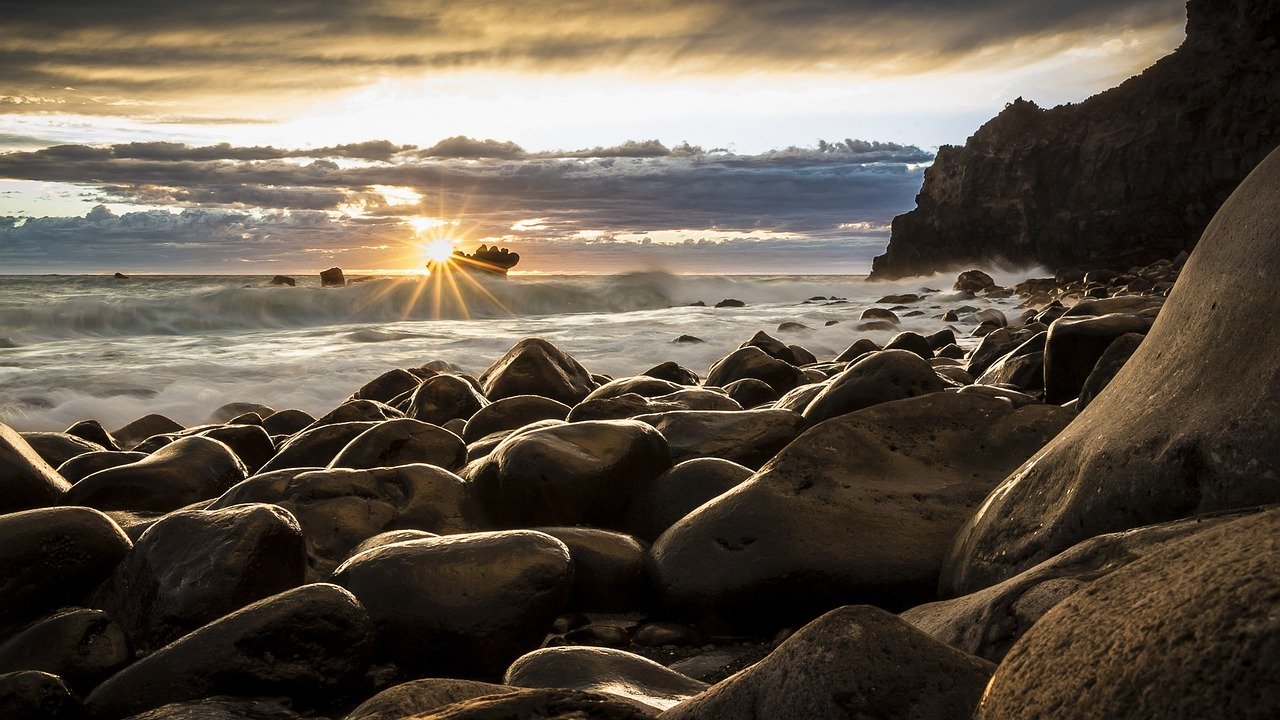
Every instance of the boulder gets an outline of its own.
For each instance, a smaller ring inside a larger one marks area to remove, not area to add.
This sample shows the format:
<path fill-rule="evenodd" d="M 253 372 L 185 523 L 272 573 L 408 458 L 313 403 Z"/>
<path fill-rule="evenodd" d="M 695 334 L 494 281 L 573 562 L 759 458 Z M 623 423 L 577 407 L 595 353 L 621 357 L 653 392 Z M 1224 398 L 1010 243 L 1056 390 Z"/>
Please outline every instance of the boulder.
<path fill-rule="evenodd" d="M 475 698 L 512 692 L 514 688 L 508 686 L 478 681 L 446 678 L 426 678 L 395 685 L 382 691 L 370 698 L 348 714 L 343 720 L 401 720 L 427 714 L 443 706 Z"/>
<path fill-rule="evenodd" d="M 548 419 L 564 420 L 572 408 L 556 400 L 535 395 L 517 395 L 500 399 L 480 409 L 468 419 L 462 437 L 468 444 L 497 432 L 518 429 L 536 421 Z"/>
<path fill-rule="evenodd" d="M 306 412 L 295 409 L 284 409 L 263 417 L 262 427 L 273 435 L 294 435 L 315 422 L 316 418 Z"/>
<path fill-rule="evenodd" d="M 406 370 L 396 368 L 386 372 L 362 386 L 352 395 L 352 399 L 369 399 L 391 405 L 396 398 L 406 393 L 410 393 L 418 388 L 422 381 L 418 376 Z"/>
<path fill-rule="evenodd" d="M 133 421 L 111 433 L 122 450 L 131 450 L 141 442 L 154 435 L 178 432 L 184 429 L 182 425 L 162 415 L 156 414 L 150 414 Z"/>
<path fill-rule="evenodd" d="M 549 535 L 526 530 L 455 535 L 397 543 L 369 550 L 344 562 L 334 573 L 334 581 L 348 589 L 365 604 L 377 628 L 378 655 L 417 672 L 447 672 L 450 676 L 483 679 L 497 676 L 514 658 L 538 645 L 569 596 L 574 568 L 566 546 Z"/>
<path fill-rule="evenodd" d="M 527 338 L 518 342 L 480 376 L 480 380 L 484 394 L 491 401 L 518 395 L 537 395 L 550 398 L 571 406 L 580 401 L 597 386 L 589 373 L 572 357 L 549 342 L 538 338 Z"/>
<path fill-rule="evenodd" d="M 47 432 L 25 432 L 20 435 L 46 463 L 55 468 L 73 458 L 87 453 L 106 450 L 104 446 L 98 444 L 67 433 Z"/>
<path fill-rule="evenodd" d="M 1054 716 L 1089 719 L 1170 718 L 1272 718 L 1279 715 L 1280 631 L 1275 622 L 1280 594 L 1280 510 L 1275 509 L 1216 526 L 1167 545 L 1091 584 L 1087 590 L 1073 594 L 1051 610 L 1015 644 L 997 670 L 975 717 L 981 720 Z"/>
<path fill-rule="evenodd" d="M 81 608 L 69 608 L 57 612 L 29 626 L 0 645 L 0 673 L 36 670 L 59 676 L 68 686 L 80 693 L 88 692 L 102 680 L 132 660 L 129 643 L 123 631 L 103 611 Z"/>
<path fill-rule="evenodd" d="M 1098 360 L 1082 386 L 1078 400 L 1077 409 L 1082 411 L 1105 388 L 1139 347 L 1145 338 L 1143 333 L 1129 333 L 1115 339 Z"/>
<path fill-rule="evenodd" d="M 239 416 L 249 413 L 255 413 L 264 418 L 274 413 L 274 409 L 266 405 L 250 402 L 232 402 L 221 406 L 212 412 L 207 422 L 214 424 L 224 424 Z"/>
<path fill-rule="evenodd" d="M 300 705 L 312 704 L 357 680 L 369 666 L 372 631 L 368 613 L 349 592 L 330 584 L 309 584 L 259 601 L 185 636 L 123 669 L 98 686 L 84 701 L 92 717 L 117 718 L 169 704 L 218 695 L 289 697 Z"/>
<path fill-rule="evenodd" d="M 0 674 L 0 717 L 28 720 L 80 720 L 83 716 L 79 701 L 59 677 L 45 672 L 31 670 Z"/>
<path fill-rule="evenodd" d="M 0 514 L 54 505 L 70 487 L 69 483 L 56 472 L 21 435 L 0 422 Z"/>
<path fill-rule="evenodd" d="M 751 469 L 740 464 L 718 458 L 709 457 L 687 460 L 679 463 L 662 474 L 630 504 L 624 525 L 627 530 L 647 542 L 652 542 L 666 529 L 709 500 L 739 485 L 754 473 Z"/>
<path fill-rule="evenodd" d="M 369 469 L 422 463 L 433 465 L 456 472 L 465 464 L 467 451 L 462 439 L 453 433 L 436 425 L 409 418 L 400 418 L 376 424 L 353 439 L 328 465 L 332 468 Z"/>
<path fill-rule="evenodd" d="M 146 654 L 196 629 L 256 601 L 301 585 L 306 567 L 306 548 L 298 522 L 278 505 L 248 504 L 212 511 L 193 510 L 170 513 L 145 531 L 122 562 L 87 602 L 93 607 L 103 609 L 118 622 L 136 650 Z"/>
<path fill-rule="evenodd" d="M 364 399 L 351 399 L 344 402 L 326 414 L 317 419 L 303 430 L 307 430 L 323 426 L 351 422 L 377 422 L 406 416 L 398 409 L 377 401 Z"/>
<path fill-rule="evenodd" d="M 668 361 L 659 364 L 643 372 L 642 375 L 665 380 L 685 386 L 694 386 L 700 384 L 700 379 L 697 373 L 672 361 Z"/>
<path fill-rule="evenodd" d="M 62 502 L 67 505 L 81 505 L 106 510 L 168 512 L 201 500 L 215 498 L 248 476 L 248 472 L 244 464 L 227 445 L 207 437 L 190 436 L 178 439 L 139 461 L 98 471 L 79 481 L 63 495 Z"/>
<path fill-rule="evenodd" d="M 839 355 L 835 358 L 836 362 L 851 362 L 869 353 L 881 350 L 881 347 L 871 340 L 866 338 L 861 338 L 854 342 Z"/>
<path fill-rule="evenodd" d="M 210 505 L 210 511 L 245 503 L 272 503 L 285 509 L 297 519 L 306 540 L 308 560 L 307 581 L 323 579 L 360 543 L 376 534 L 395 529 L 417 529 L 442 534 L 469 532 L 487 525 L 464 480 L 444 469 L 429 465 L 418 464 L 362 470 L 342 469 L 280 471 L 256 476 L 236 486 Z"/>
<path fill-rule="evenodd" d="M 753 337 L 739 346 L 740 348 L 755 347 L 761 350 L 773 358 L 795 365 L 799 365 L 798 360 L 786 344 L 763 331 L 758 331 Z"/>
<path fill-rule="evenodd" d="M 623 513 L 632 500 L 672 464 L 666 439 L 650 425 L 632 420 L 580 422 L 515 433 L 503 441 L 487 456 L 468 465 L 463 471 L 488 517 L 500 527 L 558 526 L 583 524 L 604 528 L 619 528 Z"/>
<path fill-rule="evenodd" d="M 442 707 L 419 720 L 531 720 L 651 720 L 656 717 L 656 713 L 612 695 L 560 689 L 523 689 L 504 694 L 480 697 Z"/>
<path fill-rule="evenodd" d="M 1009 476 L 992 494 L 958 536 L 944 578 L 947 592 L 961 595 L 1000 582 L 1092 536 L 1221 510 L 1280 501 L 1280 445 L 1274 438 L 1280 412 L 1280 385 L 1269 366 L 1256 360 L 1280 352 L 1280 331 L 1268 317 L 1266 302 L 1275 295 L 1266 273 L 1240 272 L 1240 268 L 1280 267 L 1280 152 L 1269 157 L 1222 207 L 1184 268 L 1147 338 L 1099 397 L 1042 452 Z"/>
<path fill-rule="evenodd" d="M 319 276 L 322 287 L 327 287 L 344 286 L 348 284 L 341 268 L 334 267 L 320 272 Z"/>
<path fill-rule="evenodd" d="M 104 451 L 86 453 L 71 459 L 59 466 L 57 472 L 68 482 L 73 484 L 87 476 L 102 470 L 132 463 L 142 460 L 148 456 L 144 453 L 127 451 Z"/>
<path fill-rule="evenodd" d="M 992 364 L 975 382 L 982 385 L 995 385 L 1016 387 L 1021 392 L 1037 392 L 1044 387 L 1044 349 L 1048 333 L 1041 332 L 1024 342 Z"/>
<path fill-rule="evenodd" d="M 1100 316 L 1062 317 L 1050 325 L 1044 351 L 1045 402 L 1060 404 L 1078 397 L 1081 388 L 1099 359 L 1114 340 L 1125 334 L 1134 333 L 1145 334 L 1151 326 L 1151 318 L 1116 313 Z"/>
<path fill-rule="evenodd" d="M 680 384 L 667 380 L 642 375 L 615 379 L 599 386 L 584 398 L 582 402 L 600 399 L 615 398 L 629 394 L 633 394 L 648 398 L 652 398 L 672 393 L 685 388 Z"/>
<path fill-rule="evenodd" d="M 831 418 L 882 403 L 941 391 L 946 386 L 928 362 L 915 354 L 904 350 L 887 349 L 864 356 L 828 382 L 803 408 L 802 415 L 808 423 L 815 424 Z"/>
<path fill-rule="evenodd" d="M 616 696 L 636 704 L 659 711 L 665 710 L 707 689 L 707 684 L 680 674 L 642 656 L 616 649 L 592 647 L 551 647 L 532 652 L 517 659 L 506 672 L 504 680 L 505 685 L 528 688 L 556 688 L 595 692 Z"/>
<path fill-rule="evenodd" d="M 672 461 L 677 463 L 700 457 L 713 457 L 731 461 L 754 469 L 760 467 L 800 434 L 806 426 L 805 420 L 798 414 L 789 410 L 767 409 L 765 410 L 711 411 L 684 410 L 637 416 L 636 420 L 653 426 L 667 439 Z"/>
<path fill-rule="evenodd" d="M 544 527 L 535 529 L 561 541 L 567 548 L 573 563 L 573 577 L 572 588 L 565 610 L 589 612 L 625 612 L 637 610 L 649 603 L 644 567 L 648 545 L 634 537 L 623 533 L 584 527 Z"/>
<path fill-rule="evenodd" d="M 65 432 L 69 434 L 97 444 L 108 450 L 117 451 L 121 449 L 115 438 L 96 420 L 82 420 L 69 427 Z"/>
<path fill-rule="evenodd" d="M 1038 324 L 1034 326 L 999 328 L 985 335 L 970 355 L 965 370 L 975 377 L 979 377 L 994 363 L 1047 328 Z"/>
<path fill-rule="evenodd" d="M 192 701 L 167 704 L 130 717 L 126 720 L 303 720 L 301 716 L 286 707 L 288 700 L 269 698 L 243 698 L 228 696 L 216 696 Z"/>
<path fill-rule="evenodd" d="M 933 358 L 933 349 L 929 340 L 920 334 L 908 331 L 897 334 L 884 346 L 884 350 L 904 350 L 915 354 L 926 360 Z"/>
<path fill-rule="evenodd" d="M 779 393 L 770 385 L 764 381 L 753 378 L 745 378 L 726 384 L 724 388 L 730 398 L 744 408 L 754 408 L 775 401 L 779 398 Z"/>
<path fill-rule="evenodd" d="M 980 270 L 973 269 L 961 273 L 954 284 L 953 289 L 959 292 L 967 292 L 976 294 L 994 286 L 996 284 L 993 278 L 986 273 Z"/>
<path fill-rule="evenodd" d="M 830 611 L 797 631 L 763 660 L 665 712 L 661 720 L 773 720 L 780 717 L 808 720 L 895 720 L 902 717 L 918 720 L 950 720 L 968 717 L 978 703 L 994 667 L 991 663 L 965 654 L 931 638 L 887 612 L 870 606 L 847 606 Z"/>
<path fill-rule="evenodd" d="M 874 406 L 821 423 L 800 436 L 751 479 L 704 505 L 667 530 L 651 548 L 651 573 L 669 608 L 683 614 L 720 616 L 739 625 L 781 623 L 844 602 L 863 601 L 901 608 L 934 597 L 941 567 L 954 535 L 992 487 L 1064 427 L 1075 413 L 1055 406 L 1035 405 L 1015 409 L 1007 401 L 971 394 L 935 393 Z"/>
<path fill-rule="evenodd" d="M 565 425 L 565 421 L 548 419 L 533 422 L 516 429 L 499 431 L 486 436 L 468 445 L 468 462 L 473 462 L 487 456 L 499 445 L 509 437 L 540 429 Z"/>
<path fill-rule="evenodd" d="M 346 446 L 363 433 L 379 425 L 381 421 L 366 421 L 364 422 L 347 422 L 318 426 L 299 432 L 279 447 L 275 456 L 259 469 L 258 473 L 263 474 L 283 469 L 328 466 Z"/>
<path fill-rule="evenodd" d="M 438 374 L 422 382 L 412 394 L 406 414 L 411 418 L 436 425 L 442 425 L 450 420 L 457 419 L 466 420 L 488 404 L 488 400 L 464 379 L 455 375 L 447 374 Z"/>
<path fill-rule="evenodd" d="M 732 382 L 746 378 L 758 379 L 770 385 L 777 393 L 782 394 L 805 382 L 804 374 L 792 364 L 772 357 L 756 346 L 746 346 L 738 349 L 713 364 L 708 372 L 705 384 L 709 386 L 725 386 Z"/>
<path fill-rule="evenodd" d="M 77 603 L 111 573 L 132 547 L 128 538 L 116 523 L 99 511 L 83 507 L 56 507 L 0 515 L 0 599 L 0 629 L 10 627 L 62 606 Z"/>

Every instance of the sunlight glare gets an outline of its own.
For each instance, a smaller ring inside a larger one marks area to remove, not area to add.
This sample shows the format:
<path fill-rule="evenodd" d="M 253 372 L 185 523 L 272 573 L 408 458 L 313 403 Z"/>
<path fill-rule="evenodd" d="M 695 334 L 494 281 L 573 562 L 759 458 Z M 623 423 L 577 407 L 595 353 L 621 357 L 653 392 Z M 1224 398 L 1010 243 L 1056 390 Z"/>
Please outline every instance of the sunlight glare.
<path fill-rule="evenodd" d="M 443 264 L 448 262 L 453 254 L 456 241 L 448 238 L 438 238 L 430 241 L 423 245 L 422 253 L 430 262 Z"/>

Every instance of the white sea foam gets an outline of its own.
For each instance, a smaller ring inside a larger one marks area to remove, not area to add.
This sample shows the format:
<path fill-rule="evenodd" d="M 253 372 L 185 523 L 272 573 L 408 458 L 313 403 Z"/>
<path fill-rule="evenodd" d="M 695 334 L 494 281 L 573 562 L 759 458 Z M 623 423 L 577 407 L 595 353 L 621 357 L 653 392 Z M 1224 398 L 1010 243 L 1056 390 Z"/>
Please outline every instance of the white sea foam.
<path fill-rule="evenodd" d="M 664 360 L 674 360 L 699 372 L 758 330 L 774 332 L 781 321 L 803 322 L 811 330 L 776 335 L 829 359 L 861 336 L 886 341 L 892 332 L 858 333 L 854 327 L 861 311 L 885 294 L 951 287 L 952 277 L 870 284 L 851 276 L 679 276 L 657 273 L 625 275 L 515 277 L 476 284 L 457 279 L 455 287 L 411 278 L 373 280 L 343 288 L 322 288 L 304 281 L 297 287 L 270 287 L 265 278 L 238 276 L 141 277 L 126 281 L 95 277 L 0 277 L 0 419 L 22 430 L 62 428 L 91 416 L 114 428 L 150 411 L 166 414 L 183 423 L 202 422 L 215 407 L 239 399 L 323 413 L 383 370 L 444 359 L 477 374 L 522 337 L 541 336 L 570 352 L 593 371 L 617 376 L 638 373 Z M 933 293 L 916 307 L 923 315 L 903 317 L 902 329 L 932 332 L 942 327 L 937 315 L 963 304 L 1012 310 L 1017 300 L 962 300 L 949 291 Z M 848 304 L 802 303 L 812 296 L 848 298 Z M 745 301 L 744 308 L 710 308 L 724 297 Z M 683 333 L 701 337 L 705 344 L 671 344 Z M 1011 283 L 1024 274 L 996 278 Z M 709 307 L 689 307 L 700 299 Z"/>

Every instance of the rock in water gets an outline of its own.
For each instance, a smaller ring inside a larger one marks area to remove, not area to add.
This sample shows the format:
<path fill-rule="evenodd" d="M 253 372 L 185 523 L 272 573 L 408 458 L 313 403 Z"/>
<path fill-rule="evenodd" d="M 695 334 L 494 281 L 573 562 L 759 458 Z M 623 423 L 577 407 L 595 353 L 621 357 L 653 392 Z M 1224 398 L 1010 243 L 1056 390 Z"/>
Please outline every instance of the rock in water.
<path fill-rule="evenodd" d="M 503 681 L 508 685 L 529 688 L 557 688 L 596 692 L 614 695 L 656 710 L 665 710 L 707 689 L 706 684 L 669 669 L 647 658 L 617 649 L 590 647 L 553 647 L 534 651 L 516 660 L 507 671 Z"/>
<path fill-rule="evenodd" d="M 9 513 L 56 504 L 61 496 L 72 487 L 35 450 L 22 436 L 6 425 L 0 423 L 0 514 Z"/>
<path fill-rule="evenodd" d="M 92 717 L 118 718 L 164 705 L 216 695 L 290 697 L 303 704 L 313 703 L 362 675 L 369 666 L 372 628 L 367 612 L 349 592 L 331 584 L 310 584 L 260 601 L 199 629 L 132 664 L 102 683 L 84 701 Z"/>
<path fill-rule="evenodd" d="M 302 584 L 306 567 L 305 543 L 298 522 L 281 507 L 263 504 L 247 504 L 214 511 L 180 511 L 167 515 L 144 532 L 128 555 L 90 601 L 91 606 L 102 608 L 121 623 L 136 649 L 147 653 L 195 629 L 254 602 Z"/>
<path fill-rule="evenodd" d="M 464 534 L 396 543 L 369 550 L 346 561 L 334 572 L 334 581 L 347 588 L 365 604 L 378 630 L 378 654 L 404 667 L 424 672 L 441 672 L 460 677 L 489 678 L 497 676 L 514 658 L 538 645 L 569 596 L 572 580 L 572 563 L 566 545 L 546 534 L 525 530 Z"/>
<path fill-rule="evenodd" d="M 833 610 L 803 627 L 763 660 L 664 713 L 661 720 L 849 720 L 853 718 L 872 720 L 953 720 L 970 717 L 994 668 L 991 663 L 965 654 L 936 641 L 885 611 L 866 606 L 848 606 Z"/>
<path fill-rule="evenodd" d="M 1280 378 L 1272 365 L 1257 359 L 1280 355 L 1280 332 L 1266 310 L 1275 303 L 1274 276 L 1280 263 L 1280 152 L 1275 152 L 1247 178 L 1210 224 L 1145 340 L 1108 386 L 1059 437 L 996 488 L 958 537 L 943 579 L 947 591 L 960 595 L 1000 582 L 1092 536 L 1219 510 L 1263 504 L 1280 500 L 1280 445 L 1275 439 L 1280 423 Z"/>
<path fill-rule="evenodd" d="M 248 471 L 242 462 L 227 445 L 207 437 L 191 436 L 181 438 L 156 451 L 145 459 L 93 473 L 72 486 L 63 497 L 63 504 L 93 507 L 105 510 L 168 512 L 201 500 L 215 498 L 248 476 Z"/>
<path fill-rule="evenodd" d="M 345 286 L 347 282 L 341 268 L 334 267 L 320 273 L 320 279 L 322 287 Z"/>
<path fill-rule="evenodd" d="M 668 529 L 651 549 L 652 570 L 658 589 L 670 607 L 690 615 L 711 613 L 728 616 L 740 623 L 778 623 L 850 601 L 873 601 L 899 607 L 933 597 L 941 567 L 955 533 L 994 485 L 1055 435 L 1075 413 L 1055 406 L 1032 405 L 1016 409 L 1004 400 L 972 394 L 938 393 L 878 405 L 821 423 L 800 436 L 751 479 L 711 501 Z"/>
<path fill-rule="evenodd" d="M 280 447 L 276 455 L 258 470 L 258 475 L 283 469 L 328 466 L 347 445 L 365 432 L 380 425 L 382 421 L 355 421 L 316 426 L 296 433 Z"/>
<path fill-rule="evenodd" d="M 485 396 L 492 401 L 518 395 L 537 395 L 553 399 L 571 406 L 585 398 L 596 386 L 589 373 L 573 358 L 549 342 L 538 338 L 527 338 L 518 342 L 480 376 L 480 380 Z"/>
<path fill-rule="evenodd" d="M 1011 650 L 999 667 L 975 717 L 982 720 L 1040 717 L 1122 720 L 1144 718 L 1262 719 L 1280 717 L 1280 628 L 1275 620 L 1280 610 L 1280 509 L 1223 524 L 1169 545 L 1113 573 L 1066 599 L 1041 619 Z"/>

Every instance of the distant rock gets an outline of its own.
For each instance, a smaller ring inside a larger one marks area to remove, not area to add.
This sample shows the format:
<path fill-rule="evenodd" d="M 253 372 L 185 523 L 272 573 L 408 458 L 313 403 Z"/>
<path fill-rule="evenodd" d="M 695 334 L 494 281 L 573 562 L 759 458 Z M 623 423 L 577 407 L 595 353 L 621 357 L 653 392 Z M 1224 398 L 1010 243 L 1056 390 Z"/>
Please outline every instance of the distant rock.
<path fill-rule="evenodd" d="M 980 270 L 973 269 L 961 273 L 954 284 L 953 289 L 959 292 L 967 292 L 977 294 L 995 286 L 995 283 L 991 276 Z"/>
<path fill-rule="evenodd" d="M 115 272 L 113 275 L 113 279 L 130 279 L 129 276 L 119 272 Z"/>
<path fill-rule="evenodd" d="M 341 268 L 334 267 L 320 273 L 321 286 L 325 287 L 344 286 L 348 283 Z"/>
<path fill-rule="evenodd" d="M 269 284 L 275 286 L 289 286 L 291 287 L 296 286 L 296 280 L 291 277 L 283 275 L 276 275 L 270 280 Z"/>
<path fill-rule="evenodd" d="M 714 308 L 734 308 L 745 307 L 746 303 L 740 300 L 729 298 L 720 301 L 715 304 Z"/>
<path fill-rule="evenodd" d="M 671 342 L 675 344 L 699 344 L 704 343 L 707 341 L 692 335 L 684 334 L 686 335 L 681 335 Z"/>

